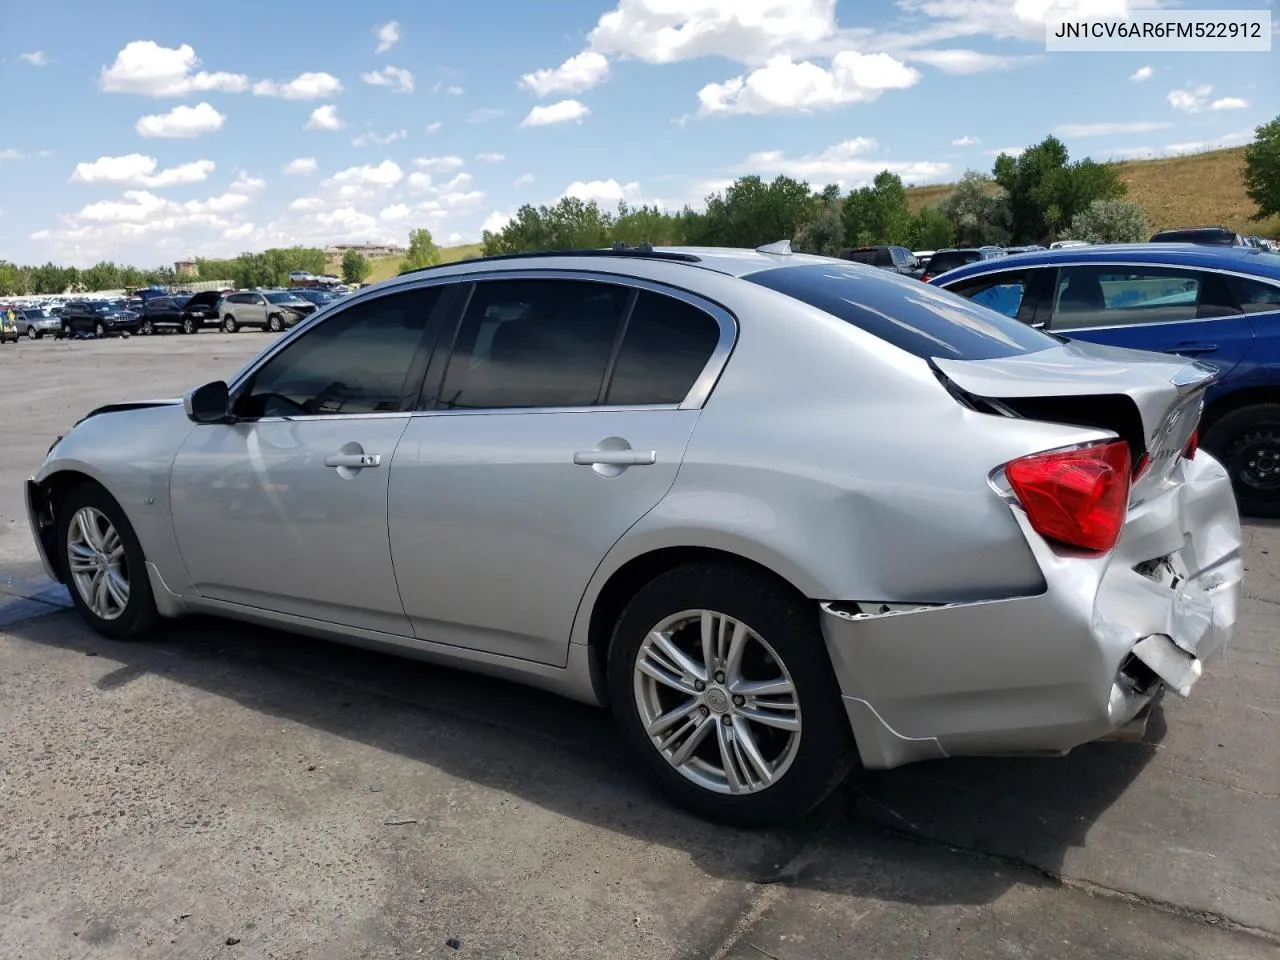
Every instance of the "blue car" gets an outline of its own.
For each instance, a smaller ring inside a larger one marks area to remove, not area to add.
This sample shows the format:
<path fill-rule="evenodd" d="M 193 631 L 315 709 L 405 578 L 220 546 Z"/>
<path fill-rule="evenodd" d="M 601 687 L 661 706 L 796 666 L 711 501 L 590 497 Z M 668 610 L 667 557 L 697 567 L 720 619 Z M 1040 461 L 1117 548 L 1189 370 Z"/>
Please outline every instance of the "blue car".
<path fill-rule="evenodd" d="M 1181 355 L 1214 365 L 1220 377 L 1208 392 L 1200 427 L 1200 444 L 1230 470 L 1241 512 L 1255 516 L 1280 517 L 1280 255 L 1251 247 L 1215 247 L 1191 244 L 1158 243 L 1095 246 L 1028 253 L 963 266 L 932 278 L 929 282 L 1064 338 Z"/>

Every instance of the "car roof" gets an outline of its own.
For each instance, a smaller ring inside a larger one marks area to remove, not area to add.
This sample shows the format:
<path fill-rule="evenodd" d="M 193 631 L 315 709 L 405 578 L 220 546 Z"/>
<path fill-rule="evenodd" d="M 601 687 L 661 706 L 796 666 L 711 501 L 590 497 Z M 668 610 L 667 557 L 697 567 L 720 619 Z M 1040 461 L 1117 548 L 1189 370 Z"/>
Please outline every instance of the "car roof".
<path fill-rule="evenodd" d="M 949 281 L 982 273 L 1015 269 L 1022 265 L 1054 266 L 1117 262 L 1233 270 L 1280 279 L 1280 257 L 1252 247 L 1209 246 L 1190 243 L 1146 243 L 1142 244 L 1110 244 L 1013 254 L 1000 259 L 967 265 L 942 275 Z"/>

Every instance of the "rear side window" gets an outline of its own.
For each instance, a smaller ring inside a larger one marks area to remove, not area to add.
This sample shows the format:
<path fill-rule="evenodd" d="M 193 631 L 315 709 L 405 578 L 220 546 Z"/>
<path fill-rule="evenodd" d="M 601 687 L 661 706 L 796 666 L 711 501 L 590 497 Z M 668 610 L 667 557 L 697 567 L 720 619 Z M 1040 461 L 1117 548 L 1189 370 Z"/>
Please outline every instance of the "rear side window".
<path fill-rule="evenodd" d="M 1230 276 L 1228 279 L 1233 295 L 1245 313 L 1255 313 L 1280 311 L 1280 285 Z"/>
<path fill-rule="evenodd" d="M 1020 355 L 1047 349 L 1059 343 L 1055 338 L 931 285 L 895 276 L 867 276 L 860 272 L 821 264 L 777 268 L 746 276 L 746 280 L 787 295 L 852 324 L 920 358 L 978 360 Z"/>
<path fill-rule="evenodd" d="M 1201 276 L 1197 271 L 1158 267 L 1074 266 L 1060 270 L 1055 292 L 1052 328 L 1059 331 L 1104 326 L 1120 326 L 1187 321 L 1197 317 L 1201 293 Z"/>
<path fill-rule="evenodd" d="M 677 404 L 683 401 L 707 363 L 720 338 L 720 327 L 715 319 L 701 310 L 681 300 L 648 291 L 641 291 L 632 312 L 614 368 L 605 402 L 612 405 Z"/>

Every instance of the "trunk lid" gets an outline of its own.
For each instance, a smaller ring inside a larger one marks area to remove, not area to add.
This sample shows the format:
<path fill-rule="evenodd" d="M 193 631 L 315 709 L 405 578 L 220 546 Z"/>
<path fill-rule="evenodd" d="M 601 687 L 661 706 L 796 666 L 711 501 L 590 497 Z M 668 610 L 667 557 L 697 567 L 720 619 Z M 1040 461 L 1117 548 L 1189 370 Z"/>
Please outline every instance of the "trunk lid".
<path fill-rule="evenodd" d="M 933 363 L 945 385 L 962 402 L 988 413 L 1112 430 L 1129 444 L 1134 464 L 1148 463 L 1132 486 L 1132 500 L 1138 501 L 1167 482 L 1199 423 L 1205 391 L 1218 375 L 1214 368 L 1187 358 L 1082 342 L 1070 342 L 1041 352 L 987 360 L 934 359 Z"/>

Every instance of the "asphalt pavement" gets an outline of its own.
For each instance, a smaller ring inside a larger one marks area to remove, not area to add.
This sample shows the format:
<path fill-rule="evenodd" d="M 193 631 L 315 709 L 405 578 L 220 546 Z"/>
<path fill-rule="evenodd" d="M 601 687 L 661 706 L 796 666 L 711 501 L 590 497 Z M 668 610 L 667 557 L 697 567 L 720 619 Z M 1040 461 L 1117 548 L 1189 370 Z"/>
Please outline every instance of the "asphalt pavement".
<path fill-rule="evenodd" d="M 1167 696 L 1139 744 L 1093 743 L 1061 759 L 949 760 L 860 777 L 808 820 L 786 829 L 747 833 L 716 827 L 671 808 L 638 773 L 602 712 L 507 683 L 288 634 L 205 618 L 169 622 L 155 639 L 117 644 L 89 632 L 41 571 L 25 520 L 21 486 L 55 437 L 100 403 L 177 394 L 203 381 L 227 376 L 270 341 L 259 332 L 68 342 L 44 341 L 0 347 L 0 414 L 4 440 L 0 482 L 0 957 L 19 958 L 395 957 L 702 958 L 749 960 L 820 958 L 1246 958 L 1280 957 L 1280 527 L 1248 524 L 1246 595 L 1235 640 L 1186 700 Z"/>

